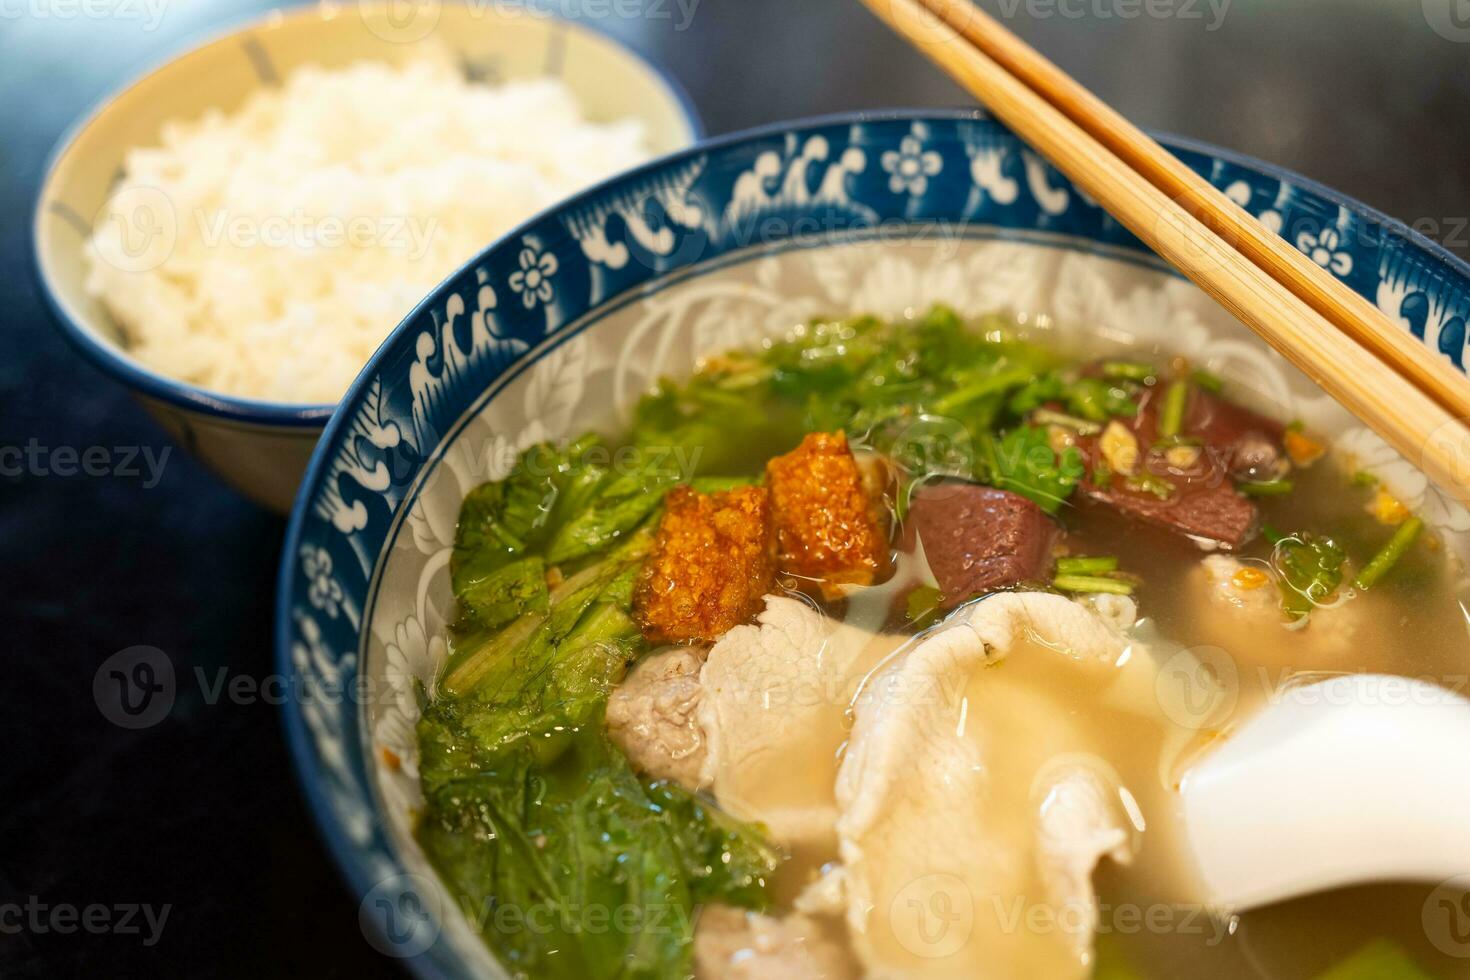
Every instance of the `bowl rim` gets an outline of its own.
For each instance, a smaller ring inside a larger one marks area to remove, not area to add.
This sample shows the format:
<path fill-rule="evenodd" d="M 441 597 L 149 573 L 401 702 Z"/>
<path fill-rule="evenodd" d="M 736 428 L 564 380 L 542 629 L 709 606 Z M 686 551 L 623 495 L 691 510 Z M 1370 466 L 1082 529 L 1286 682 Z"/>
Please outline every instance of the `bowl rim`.
<path fill-rule="evenodd" d="M 574 210 L 613 187 L 712 152 L 780 134 L 837 125 L 919 120 L 1000 122 L 983 108 L 954 106 L 846 111 L 775 122 L 709 138 L 631 169 L 557 203 L 490 244 L 420 302 L 390 334 L 349 387 L 342 402 L 350 401 L 377 374 L 384 352 L 417 324 L 420 314 L 443 301 L 442 291 L 471 267 L 484 264 L 486 255 L 520 238 L 553 215 Z M 334 816 L 298 702 L 290 697 L 281 701 L 281 721 L 293 769 L 323 842 L 352 898 L 362 901 L 372 888 L 369 865 Z M 1150 134 L 1167 148 L 1201 154 L 1296 186 L 1355 213 L 1446 263 L 1455 273 L 1470 283 L 1470 264 L 1402 222 L 1329 187 L 1285 168 L 1201 141 L 1151 130 Z M 275 595 L 275 671 L 286 677 L 292 672 L 291 641 L 292 573 L 316 485 L 333 455 L 333 445 L 352 418 L 340 412 L 329 419 L 301 481 L 283 540 Z M 403 961 L 413 975 L 430 980 L 455 980 L 457 974 L 447 971 L 438 958 L 426 952 Z M 370 610 L 364 609 L 358 637 L 371 628 Z M 365 726 L 361 703 L 355 709 L 356 731 Z M 374 809 L 373 820 L 381 820 L 381 811 Z M 359 919 L 366 929 L 371 916 Z"/>
<path fill-rule="evenodd" d="M 255 426 L 312 429 L 323 427 L 340 403 L 288 402 L 226 394 L 179 380 L 144 365 L 82 323 L 60 298 L 42 259 L 40 244 L 48 197 L 59 165 L 85 131 L 108 113 L 122 96 L 182 59 L 255 30 L 279 30 L 294 21 L 330 21 L 340 15 L 345 7 L 327 3 L 300 3 L 281 6 L 187 34 L 174 49 L 148 64 L 89 105 L 60 135 L 47 154 L 30 216 L 30 272 L 54 326 L 77 352 L 102 372 L 139 395 L 225 422 Z M 532 18 L 581 32 L 608 43 L 648 70 L 670 95 L 690 132 L 691 146 L 663 156 L 672 156 L 701 144 L 708 137 L 705 124 L 685 86 L 668 69 L 601 26 L 572 20 L 547 12 Z M 400 321 L 375 349 L 370 362 L 405 321 Z M 359 6 L 384 6 L 392 0 L 359 0 Z M 444 0 L 451 5 L 468 9 L 470 5 L 462 0 Z M 434 285 L 428 295 L 436 295 L 442 283 Z M 448 279 L 460 273 L 462 265 L 450 272 Z M 416 304 L 406 319 L 410 319 L 421 304 Z"/>

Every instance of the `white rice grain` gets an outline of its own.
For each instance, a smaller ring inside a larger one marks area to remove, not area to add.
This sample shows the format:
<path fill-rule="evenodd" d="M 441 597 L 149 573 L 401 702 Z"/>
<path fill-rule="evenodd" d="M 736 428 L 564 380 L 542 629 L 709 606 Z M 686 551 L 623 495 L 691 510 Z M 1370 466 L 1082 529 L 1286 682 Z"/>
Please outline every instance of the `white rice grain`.
<path fill-rule="evenodd" d="M 130 354 L 161 373 L 224 394 L 292 403 L 335 403 L 390 330 L 443 278 L 513 226 L 570 194 L 649 157 L 642 125 L 636 122 L 588 123 L 566 84 L 546 78 L 491 86 L 466 81 L 447 52 L 439 51 L 403 67 L 364 62 L 342 70 L 301 67 L 278 89 L 258 92 L 237 111 L 166 123 L 159 147 L 133 149 L 126 157 L 125 176 L 99 219 L 88 249 L 89 287 L 119 322 Z M 147 235 L 160 220 L 171 223 L 174 235 Z"/>

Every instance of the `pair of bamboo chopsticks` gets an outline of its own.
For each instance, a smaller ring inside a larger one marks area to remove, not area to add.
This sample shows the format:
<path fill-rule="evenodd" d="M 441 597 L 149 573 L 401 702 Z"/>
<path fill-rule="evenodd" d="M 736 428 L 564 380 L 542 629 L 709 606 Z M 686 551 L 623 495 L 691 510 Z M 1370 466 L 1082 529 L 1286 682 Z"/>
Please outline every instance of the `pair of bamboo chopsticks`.
<path fill-rule="evenodd" d="M 995 115 L 1145 243 L 1180 270 L 1458 500 L 1470 505 L 1470 382 L 1338 280 L 1267 229 L 1142 132 L 968 0 L 862 0 L 876 14 L 986 105 Z"/>

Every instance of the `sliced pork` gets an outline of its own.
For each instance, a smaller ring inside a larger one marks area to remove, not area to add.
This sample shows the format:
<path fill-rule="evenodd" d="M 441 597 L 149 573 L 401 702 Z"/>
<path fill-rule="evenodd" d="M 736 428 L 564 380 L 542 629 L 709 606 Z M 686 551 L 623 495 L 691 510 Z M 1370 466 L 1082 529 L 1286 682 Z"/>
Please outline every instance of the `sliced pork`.
<path fill-rule="evenodd" d="M 698 790 L 706 762 L 706 740 L 696 718 L 703 691 L 698 677 L 704 665 L 707 647 L 669 647 L 644 657 L 610 696 L 606 711 L 606 724 L 610 737 L 621 748 L 637 772 L 654 779 L 669 779 L 689 790 Z"/>
<path fill-rule="evenodd" d="M 1118 788 L 1102 760 L 1088 757 L 1070 757 L 1039 777 L 1033 798 L 1039 799 L 1037 822 L 1038 862 L 1046 893 L 1057 906 L 1072 913 L 1079 928 L 1065 932 L 1078 960 L 1085 960 L 1089 954 L 1091 937 L 1098 924 L 1098 907 L 1091 879 L 1097 864 L 1106 857 L 1126 865 L 1132 858 L 1132 835 L 1120 804 Z"/>
<path fill-rule="evenodd" d="M 1312 610 L 1305 624 L 1291 624 L 1282 609 L 1282 596 L 1275 573 L 1262 562 L 1244 563 L 1231 556 L 1213 555 L 1203 559 L 1185 579 L 1191 598 L 1191 627 L 1203 642 L 1223 648 L 1236 662 L 1302 670 L 1338 670 L 1359 668 L 1358 648 L 1377 601 L 1372 592 L 1355 594 L 1350 600 L 1341 598 L 1351 590 L 1345 585 L 1330 604 Z"/>
<path fill-rule="evenodd" d="M 1015 681 L 1000 663 L 1007 656 L 1067 656 L 1073 669 L 1110 676 L 1130 643 L 1126 636 L 1088 606 L 1046 593 L 1007 593 L 972 604 L 895 664 L 882 687 L 907 695 L 860 701 L 837 783 L 839 841 L 849 932 L 868 976 L 999 978 L 1087 976 L 1095 900 L 1089 878 L 1101 855 L 1128 856 L 1117 786 L 1064 765 L 1088 740 L 1073 712 L 1043 689 Z M 1047 905 L 1058 927 L 1045 933 L 1014 927 L 1015 895 L 1025 906 Z M 1063 915 L 1064 908 L 1081 903 L 1088 915 Z"/>
<path fill-rule="evenodd" d="M 697 715 L 708 742 L 708 756 L 702 781 L 710 786 L 721 807 L 741 819 L 764 822 L 774 839 L 786 845 L 823 844 L 832 841 L 836 812 L 831 771 L 791 765 L 791 759 L 835 758 L 846 736 L 845 713 L 867 671 L 903 639 L 832 621 L 807 601 L 783 596 L 770 596 L 757 624 L 735 627 L 713 646 L 701 675 L 703 694 Z"/>

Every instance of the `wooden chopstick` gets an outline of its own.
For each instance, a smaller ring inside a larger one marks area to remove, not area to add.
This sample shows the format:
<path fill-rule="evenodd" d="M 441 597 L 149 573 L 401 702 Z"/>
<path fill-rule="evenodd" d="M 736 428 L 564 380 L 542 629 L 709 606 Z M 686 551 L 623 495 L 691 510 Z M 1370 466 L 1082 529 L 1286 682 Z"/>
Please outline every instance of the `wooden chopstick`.
<path fill-rule="evenodd" d="M 1363 345 L 1187 210 L 1180 201 L 1152 182 L 1044 97 L 938 17 L 928 4 L 949 4 L 950 0 L 862 0 L 876 14 L 978 98 L 1002 121 L 1133 233 L 1214 298 L 1451 495 L 1470 505 L 1470 431 L 1459 420 L 1470 415 L 1450 408 L 1380 360 L 1373 348 Z"/>
<path fill-rule="evenodd" d="M 1316 311 L 1459 418 L 1470 418 L 1470 381 L 1362 297 L 1259 222 L 1168 151 L 970 0 L 919 0 L 925 8 L 1042 97 L 1254 263 L 1263 268 Z"/>

